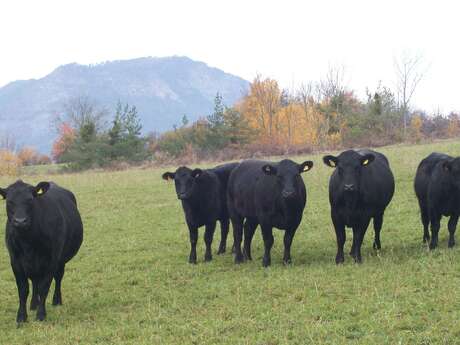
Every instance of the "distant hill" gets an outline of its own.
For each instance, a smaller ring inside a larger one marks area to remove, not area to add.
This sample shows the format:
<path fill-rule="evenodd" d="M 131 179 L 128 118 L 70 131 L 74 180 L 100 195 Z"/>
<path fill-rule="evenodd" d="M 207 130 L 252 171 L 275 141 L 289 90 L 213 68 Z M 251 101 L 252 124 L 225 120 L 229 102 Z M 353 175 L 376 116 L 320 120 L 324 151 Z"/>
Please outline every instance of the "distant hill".
<path fill-rule="evenodd" d="M 225 104 L 231 105 L 240 98 L 247 89 L 249 84 L 246 80 L 211 67 L 202 62 L 194 61 L 186 57 L 171 57 L 157 58 L 147 57 L 130 60 L 107 62 L 95 65 L 80 65 L 75 63 L 61 66 L 45 77 L 37 80 L 24 80 L 12 82 L 0 89 L 0 133 L 6 131 L 13 133 L 19 145 L 32 145 L 45 153 L 49 152 L 56 134 L 51 128 L 52 118 L 63 109 L 63 105 L 70 99 L 81 96 L 86 96 L 113 111 L 118 100 L 136 106 L 142 121 L 144 132 L 157 131 L 161 132 L 172 128 L 173 124 L 179 124 L 184 113 L 192 121 L 212 113 L 214 97 L 218 91 L 222 96 Z"/>

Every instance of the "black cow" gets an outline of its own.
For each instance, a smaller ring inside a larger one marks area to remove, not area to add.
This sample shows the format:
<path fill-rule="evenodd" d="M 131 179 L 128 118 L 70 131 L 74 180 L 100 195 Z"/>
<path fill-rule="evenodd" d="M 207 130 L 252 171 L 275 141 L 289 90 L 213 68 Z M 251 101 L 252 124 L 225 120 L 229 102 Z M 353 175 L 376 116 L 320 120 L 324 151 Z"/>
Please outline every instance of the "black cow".
<path fill-rule="evenodd" d="M 45 304 L 52 279 L 55 279 L 55 288 L 52 305 L 62 305 L 61 284 L 65 269 L 65 265 L 79 250 L 83 237 L 83 228 L 75 197 L 71 192 L 53 183 L 41 182 L 36 186 L 29 185 L 19 180 L 5 189 L 0 188 L 0 194 L 6 201 L 7 220 L 6 227 L 6 244 L 9 252 L 11 264 L 15 277 L 19 295 L 19 307 L 17 315 L 18 324 L 27 321 L 27 310 L 26 306 L 29 289 L 29 278 L 32 282 L 33 292 L 30 306 L 31 310 L 37 309 L 36 319 L 42 321 L 46 316 Z"/>
<path fill-rule="evenodd" d="M 426 242 L 430 240 L 430 235 L 428 231 L 428 227 L 431 222 L 431 240 L 429 246 L 430 250 L 436 248 L 438 243 L 438 234 L 440 227 L 440 221 L 443 215 L 450 216 L 448 224 L 449 235 L 448 248 L 455 246 L 455 233 L 458 220 L 460 213 L 460 157 L 454 158 L 448 155 L 440 153 L 432 153 L 421 161 L 417 169 L 414 184 L 415 192 L 419 203 L 421 214 L 421 218 L 424 229 L 423 241 Z"/>
<path fill-rule="evenodd" d="M 375 236 L 373 245 L 375 249 L 381 249 L 380 234 L 385 209 L 393 197 L 394 191 L 394 178 L 387 159 L 383 154 L 370 150 L 348 150 L 343 152 L 337 157 L 329 155 L 323 157 L 324 164 L 335 168 L 329 183 L 329 198 L 331 206 L 331 216 L 335 229 L 337 240 L 337 247 L 336 264 L 342 263 L 344 259 L 343 247 L 346 239 L 345 226 L 351 227 L 353 231 L 353 241 L 350 254 L 357 263 L 361 262 L 361 246 L 371 218 L 373 218 Z"/>
<path fill-rule="evenodd" d="M 302 218 L 303 211 L 306 203 L 306 189 L 302 178 L 300 174 L 311 169 L 314 163 L 310 161 L 305 161 L 301 165 L 286 159 L 277 163 L 253 160 L 244 161 L 231 173 L 227 191 L 229 213 L 231 218 L 234 233 L 235 263 L 240 263 L 245 259 L 251 260 L 251 243 L 256 227 L 260 224 L 264 241 L 265 251 L 263 259 L 263 266 L 267 268 L 271 263 L 270 251 L 274 241 L 272 227 L 285 230 L 284 241 L 284 263 L 289 264 L 291 260 L 290 250 L 293 238 Z M 244 218 L 244 258 L 241 248 Z"/>
<path fill-rule="evenodd" d="M 217 220 L 221 225 L 221 240 L 217 254 L 223 254 L 226 250 L 226 244 L 229 228 L 229 218 L 226 200 L 226 192 L 229 176 L 231 172 L 240 163 L 229 163 L 205 170 L 197 169 L 192 170 L 186 167 L 179 167 L 174 173 L 170 172 L 166 172 L 161 176 L 166 180 L 174 179 L 177 196 L 181 201 L 190 235 L 191 249 L 189 260 L 190 263 L 197 263 L 196 247 L 198 236 L 198 228 L 205 225 L 205 234 L 204 239 L 206 246 L 205 261 L 212 260 L 211 246 Z"/>

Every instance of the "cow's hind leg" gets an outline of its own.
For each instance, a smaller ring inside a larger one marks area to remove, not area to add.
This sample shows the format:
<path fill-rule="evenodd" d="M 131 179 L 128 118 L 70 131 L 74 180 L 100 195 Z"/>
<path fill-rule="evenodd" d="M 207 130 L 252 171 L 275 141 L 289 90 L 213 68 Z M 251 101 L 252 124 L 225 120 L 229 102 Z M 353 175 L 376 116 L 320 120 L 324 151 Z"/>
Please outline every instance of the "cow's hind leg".
<path fill-rule="evenodd" d="M 243 234 L 243 218 L 237 215 L 233 215 L 231 219 L 233 230 L 234 242 L 235 264 L 239 264 L 243 262 L 244 261 L 244 257 L 241 249 L 241 245 Z"/>
<path fill-rule="evenodd" d="M 431 240 L 429 245 L 429 249 L 432 250 L 436 248 L 438 243 L 438 235 L 440 227 L 440 222 L 441 216 L 439 215 L 432 215 L 430 216 L 431 228 Z"/>
<path fill-rule="evenodd" d="M 455 245 L 455 233 L 458 221 L 459 215 L 452 215 L 449 220 L 448 224 L 449 236 L 448 247 L 451 248 Z"/>
<path fill-rule="evenodd" d="M 56 306 L 58 305 L 62 305 L 61 283 L 64 275 L 65 269 L 65 264 L 62 264 L 58 269 L 55 274 L 54 276 L 55 284 L 55 288 L 53 298 L 52 305 Z"/>
<path fill-rule="evenodd" d="M 373 248 L 379 250 L 381 249 L 380 234 L 383 222 L 383 213 L 375 216 L 374 216 L 373 220 L 374 230 L 374 239 Z"/>
<path fill-rule="evenodd" d="M 254 220 L 247 218 L 244 224 L 244 247 L 243 252 L 245 259 L 252 260 L 251 249 L 251 245 L 254 234 L 258 224 L 256 220 Z"/>
<path fill-rule="evenodd" d="M 429 224 L 429 212 L 427 208 L 424 205 L 420 204 L 421 218 L 421 219 L 423 226 L 423 243 L 426 243 L 430 241 Z"/>
<path fill-rule="evenodd" d="M 38 292 L 37 281 L 34 279 L 32 279 L 32 296 L 30 305 L 30 309 L 32 310 L 36 310 L 38 305 L 39 300 L 38 299 Z"/>
<path fill-rule="evenodd" d="M 211 248 L 214 234 L 216 226 L 216 221 L 206 224 L 205 229 L 204 239 L 206 247 L 205 254 L 205 261 L 211 261 L 212 259 L 212 253 Z"/>
<path fill-rule="evenodd" d="M 227 218 L 225 219 L 220 220 L 221 232 L 221 238 L 218 251 L 217 252 L 217 256 L 226 252 L 226 245 L 229 229 L 229 219 Z"/>

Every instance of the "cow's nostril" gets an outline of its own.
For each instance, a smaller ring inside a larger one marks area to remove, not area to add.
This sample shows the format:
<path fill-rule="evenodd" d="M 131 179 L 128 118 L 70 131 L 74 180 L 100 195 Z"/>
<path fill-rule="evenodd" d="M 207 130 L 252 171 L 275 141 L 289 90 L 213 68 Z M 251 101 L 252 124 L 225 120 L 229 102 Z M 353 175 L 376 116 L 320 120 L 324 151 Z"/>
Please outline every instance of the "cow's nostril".
<path fill-rule="evenodd" d="M 353 191 L 354 189 L 354 185 L 352 184 L 345 184 L 344 187 L 345 190 L 348 191 Z"/>
<path fill-rule="evenodd" d="M 293 195 L 295 193 L 292 191 L 283 191 L 282 193 L 283 197 L 289 197 Z"/>
<path fill-rule="evenodd" d="M 14 218 L 13 220 L 14 224 L 19 225 L 24 225 L 26 223 L 27 219 L 28 218 L 23 217 L 25 218 Z"/>

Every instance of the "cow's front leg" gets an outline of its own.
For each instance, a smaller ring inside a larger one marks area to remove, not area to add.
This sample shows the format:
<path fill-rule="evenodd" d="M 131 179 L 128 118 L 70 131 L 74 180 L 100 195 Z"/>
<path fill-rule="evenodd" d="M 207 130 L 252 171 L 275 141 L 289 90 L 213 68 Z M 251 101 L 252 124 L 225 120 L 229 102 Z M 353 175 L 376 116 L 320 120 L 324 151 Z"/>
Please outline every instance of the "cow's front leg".
<path fill-rule="evenodd" d="M 190 251 L 189 259 L 189 263 L 194 264 L 198 263 L 197 262 L 196 245 L 197 245 L 198 237 L 198 228 L 193 226 L 189 226 L 189 231 L 191 248 Z"/>
<path fill-rule="evenodd" d="M 22 268 L 12 262 L 11 264 L 15 278 L 18 292 L 19 300 L 19 305 L 16 319 L 18 326 L 22 323 L 27 322 L 27 309 L 26 305 L 29 292 L 29 284 L 24 272 Z"/>
<path fill-rule="evenodd" d="M 271 225 L 262 225 L 261 223 L 261 227 L 264 243 L 264 248 L 265 248 L 263 260 L 263 267 L 267 267 L 271 265 L 271 249 L 273 245 L 274 241 L 274 239 Z"/>
<path fill-rule="evenodd" d="M 52 279 L 52 274 L 46 274 L 45 276 L 41 277 L 38 281 L 38 296 L 39 300 L 36 317 L 37 321 L 41 321 L 45 320 L 46 316 L 46 300 L 49 290 Z"/>
<path fill-rule="evenodd" d="M 291 247 L 292 243 L 296 230 L 297 229 L 289 229 L 285 231 L 284 240 L 284 259 L 283 257 L 284 264 L 290 264 L 291 262 Z"/>
<path fill-rule="evenodd" d="M 216 226 L 216 221 L 214 221 L 207 224 L 206 224 L 205 228 L 205 232 L 204 239 L 206 248 L 205 253 L 205 261 L 211 261 L 212 259 L 212 250 L 211 250 L 213 238 Z"/>
<path fill-rule="evenodd" d="M 345 225 L 340 220 L 338 216 L 336 216 L 332 211 L 331 217 L 333 221 L 336 237 L 337 245 L 336 264 L 340 264 L 344 262 L 344 245 L 346 240 Z"/>
<path fill-rule="evenodd" d="M 362 243 L 366 232 L 370 222 L 370 217 L 369 217 L 358 226 L 354 227 L 353 228 L 353 233 L 355 249 L 353 254 L 352 255 L 356 263 L 360 263 L 362 262 L 361 249 Z"/>

